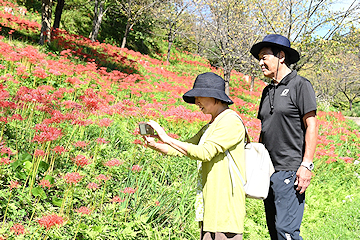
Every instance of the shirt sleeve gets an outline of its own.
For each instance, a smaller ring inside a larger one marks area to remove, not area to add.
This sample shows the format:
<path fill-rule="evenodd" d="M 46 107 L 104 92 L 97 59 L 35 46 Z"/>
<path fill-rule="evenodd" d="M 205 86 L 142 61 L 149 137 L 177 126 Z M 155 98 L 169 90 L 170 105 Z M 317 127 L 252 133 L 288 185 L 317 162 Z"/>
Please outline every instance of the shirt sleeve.
<path fill-rule="evenodd" d="M 297 90 L 297 94 L 296 103 L 302 117 L 306 114 L 312 111 L 316 111 L 317 109 L 316 99 L 314 90 L 309 80 L 302 78 L 300 82 L 299 87 Z"/>
<path fill-rule="evenodd" d="M 210 126 L 209 130 L 211 130 L 210 134 L 205 140 L 203 144 L 199 145 L 189 145 L 188 150 L 188 156 L 193 159 L 198 160 L 205 162 L 210 161 L 217 155 L 224 152 L 237 144 L 244 139 L 245 135 L 245 130 L 243 125 L 241 121 L 234 114 L 230 114 L 219 120 L 216 125 Z"/>
<path fill-rule="evenodd" d="M 192 137 L 184 141 L 190 145 L 194 144 L 198 144 L 200 140 L 200 139 L 208 126 L 209 125 L 205 125 Z M 167 155 L 174 156 L 182 156 L 185 155 L 181 153 L 181 152 L 174 148 L 169 145 L 168 146 L 168 151 Z"/>

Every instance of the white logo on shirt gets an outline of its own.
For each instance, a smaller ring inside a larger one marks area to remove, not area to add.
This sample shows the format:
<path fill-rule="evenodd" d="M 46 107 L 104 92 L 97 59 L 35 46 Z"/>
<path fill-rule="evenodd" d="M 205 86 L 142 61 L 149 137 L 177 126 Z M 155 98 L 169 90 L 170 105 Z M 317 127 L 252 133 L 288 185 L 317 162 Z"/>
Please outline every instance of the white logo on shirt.
<path fill-rule="evenodd" d="M 289 89 L 284 89 L 281 94 L 280 96 L 287 96 L 287 95 L 289 91 Z"/>

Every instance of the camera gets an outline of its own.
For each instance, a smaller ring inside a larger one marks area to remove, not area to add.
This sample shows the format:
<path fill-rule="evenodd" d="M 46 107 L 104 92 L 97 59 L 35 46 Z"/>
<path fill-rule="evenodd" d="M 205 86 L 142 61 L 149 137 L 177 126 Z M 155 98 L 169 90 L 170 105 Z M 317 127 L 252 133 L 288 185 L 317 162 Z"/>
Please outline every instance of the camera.
<path fill-rule="evenodd" d="M 142 135 L 154 135 L 154 130 L 149 124 L 145 123 L 139 123 L 139 128 L 141 136 Z"/>

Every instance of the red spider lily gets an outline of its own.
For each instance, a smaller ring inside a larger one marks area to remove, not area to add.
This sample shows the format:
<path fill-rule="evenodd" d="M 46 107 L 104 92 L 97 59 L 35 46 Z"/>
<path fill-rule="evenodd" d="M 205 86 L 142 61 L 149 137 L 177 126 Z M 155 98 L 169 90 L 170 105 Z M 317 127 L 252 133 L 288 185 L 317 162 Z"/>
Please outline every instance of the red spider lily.
<path fill-rule="evenodd" d="M 117 202 L 118 203 L 124 202 L 125 200 L 126 199 L 122 199 L 118 196 L 113 197 L 110 201 L 110 202 L 115 203 Z"/>
<path fill-rule="evenodd" d="M 133 165 L 131 170 L 134 172 L 140 172 L 142 169 L 143 168 L 138 165 Z"/>
<path fill-rule="evenodd" d="M 61 146 L 57 146 L 52 149 L 52 150 L 57 153 L 60 154 L 64 153 L 62 152 L 67 152 L 67 150 L 65 150 L 65 148 Z"/>
<path fill-rule="evenodd" d="M 109 127 L 112 122 L 114 121 L 107 118 L 104 118 L 100 120 L 98 124 L 100 127 Z"/>
<path fill-rule="evenodd" d="M 14 154 L 10 148 L 6 147 L 2 147 L 0 151 L 2 153 L 0 154 L 4 154 L 13 155 Z"/>
<path fill-rule="evenodd" d="M 47 126 L 44 124 L 37 124 L 35 128 L 36 132 L 40 131 L 40 134 L 34 136 L 33 140 L 32 140 L 33 142 L 37 141 L 39 144 L 45 142 L 57 140 L 62 134 L 61 130 L 56 128 Z"/>
<path fill-rule="evenodd" d="M 94 122 L 90 119 L 82 120 L 78 119 L 75 119 L 71 124 L 73 125 L 86 126 L 90 125 Z"/>
<path fill-rule="evenodd" d="M 41 68 L 37 66 L 36 66 L 32 72 L 32 75 L 37 77 L 43 79 L 47 77 L 48 77 L 48 75 L 43 68 Z"/>
<path fill-rule="evenodd" d="M 138 144 L 143 145 L 144 144 L 143 141 L 140 140 L 140 139 L 136 139 L 132 142 L 135 144 Z"/>
<path fill-rule="evenodd" d="M 117 159 L 113 159 L 111 160 L 107 161 L 109 162 L 104 163 L 104 166 L 112 167 L 122 165 L 124 162 Z"/>
<path fill-rule="evenodd" d="M 91 164 L 90 160 L 86 158 L 86 157 L 82 155 L 77 155 L 79 156 L 76 156 L 74 160 L 73 160 L 76 165 L 82 167 L 86 166 L 87 165 Z"/>
<path fill-rule="evenodd" d="M 44 216 L 40 219 L 38 221 L 39 224 L 44 227 L 48 230 L 52 227 L 56 225 L 62 225 L 64 221 L 62 217 L 55 214 L 51 214 L 51 215 Z"/>
<path fill-rule="evenodd" d="M 43 156 L 45 155 L 45 152 L 43 150 L 37 149 L 36 149 L 34 153 L 34 157 Z"/>
<path fill-rule="evenodd" d="M 7 165 L 11 163 L 13 161 L 10 161 L 10 158 L 4 157 L 5 158 L 1 158 L 0 161 L 0 165 Z"/>
<path fill-rule="evenodd" d="M 10 184 L 10 190 L 15 189 L 13 188 L 18 188 L 20 185 L 18 181 L 11 181 Z"/>
<path fill-rule="evenodd" d="M 99 188 L 99 185 L 96 183 L 92 182 L 88 184 L 87 187 L 88 189 L 95 190 Z"/>
<path fill-rule="evenodd" d="M 157 199 L 155 202 L 156 207 L 157 206 L 161 205 L 160 204 L 160 203 Z"/>
<path fill-rule="evenodd" d="M 338 157 L 343 160 L 347 163 L 352 163 L 354 160 L 354 158 L 348 157 Z"/>
<path fill-rule="evenodd" d="M 108 141 L 104 138 L 97 138 L 96 141 L 98 144 L 106 144 L 110 142 L 111 141 Z"/>
<path fill-rule="evenodd" d="M 101 174 L 97 176 L 96 179 L 100 180 L 101 182 L 101 180 L 106 181 L 108 181 L 111 177 L 110 176 L 108 177 L 103 174 Z"/>
<path fill-rule="evenodd" d="M 66 183 L 73 184 L 71 183 L 75 184 L 79 182 L 84 176 L 82 176 L 78 173 L 76 172 L 72 172 L 74 173 L 67 173 L 64 177 L 66 181 Z"/>
<path fill-rule="evenodd" d="M 20 114 L 14 114 L 11 118 L 11 120 L 16 120 L 23 121 L 24 120 Z"/>
<path fill-rule="evenodd" d="M 75 210 L 77 212 L 82 214 L 83 215 L 90 215 L 91 214 L 91 210 L 88 208 L 83 206 L 81 207 L 80 208 Z"/>
<path fill-rule="evenodd" d="M 126 187 L 123 191 L 120 191 L 126 194 L 132 194 L 136 192 L 138 190 L 130 187 Z"/>
<path fill-rule="evenodd" d="M 84 148 L 90 144 L 84 141 L 77 141 L 79 142 L 75 142 L 73 145 L 76 147 L 79 147 Z"/>
<path fill-rule="evenodd" d="M 329 164 L 332 162 L 336 162 L 338 160 L 335 158 L 330 158 L 325 162 Z"/>
<path fill-rule="evenodd" d="M 7 124 L 8 122 L 8 121 L 7 117 L 0 117 L 0 122 L 4 122 L 2 123 Z"/>
<path fill-rule="evenodd" d="M 40 180 L 40 181 L 39 185 L 44 188 L 47 187 L 50 189 L 53 185 L 51 184 L 49 180 L 45 179 L 44 179 Z"/>
<path fill-rule="evenodd" d="M 14 232 L 16 235 L 24 234 L 25 233 L 25 229 L 23 225 L 21 224 L 14 224 L 10 229 L 10 231 Z"/>

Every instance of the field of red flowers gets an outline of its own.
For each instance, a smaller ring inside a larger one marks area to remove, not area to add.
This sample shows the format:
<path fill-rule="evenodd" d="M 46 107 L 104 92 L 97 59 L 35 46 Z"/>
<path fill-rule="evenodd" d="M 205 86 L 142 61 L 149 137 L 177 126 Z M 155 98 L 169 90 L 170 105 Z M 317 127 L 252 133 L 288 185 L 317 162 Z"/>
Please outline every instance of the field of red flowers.
<path fill-rule="evenodd" d="M 32 13 L 23 14 L 27 9 L 5 1 L 0 1 L 0 75 L 0 239 L 197 239 L 198 230 L 194 218 L 193 208 L 196 170 L 195 162 L 185 158 L 172 158 L 160 155 L 144 147 L 138 132 L 137 123 L 151 119 L 158 121 L 175 137 L 185 140 L 209 119 L 194 107 L 183 103 L 181 95 L 191 88 L 197 74 L 212 71 L 221 75 L 221 71 L 211 67 L 207 61 L 193 54 L 176 51 L 168 64 L 160 53 L 157 59 L 132 51 L 103 43 L 93 42 L 86 38 L 69 34 L 62 30 L 54 31 L 50 49 L 27 44 L 24 40 L 38 33 L 40 27 Z M 359 203 L 360 159 L 360 135 L 358 127 L 345 119 L 339 112 L 318 111 L 320 129 L 313 182 L 308 191 L 307 208 L 302 231 L 307 239 L 352 239 L 360 234 L 358 228 L 360 213 L 356 207 Z M 261 91 L 265 84 L 256 78 L 255 89 L 251 92 L 247 76 L 233 71 L 230 92 L 235 104 L 231 107 L 238 112 L 247 126 L 252 140 L 257 141 L 260 128 L 256 115 Z M 268 239 L 261 201 L 247 200 L 248 217 L 245 228 L 244 239 Z M 350 224 L 346 219 L 355 219 Z"/>

